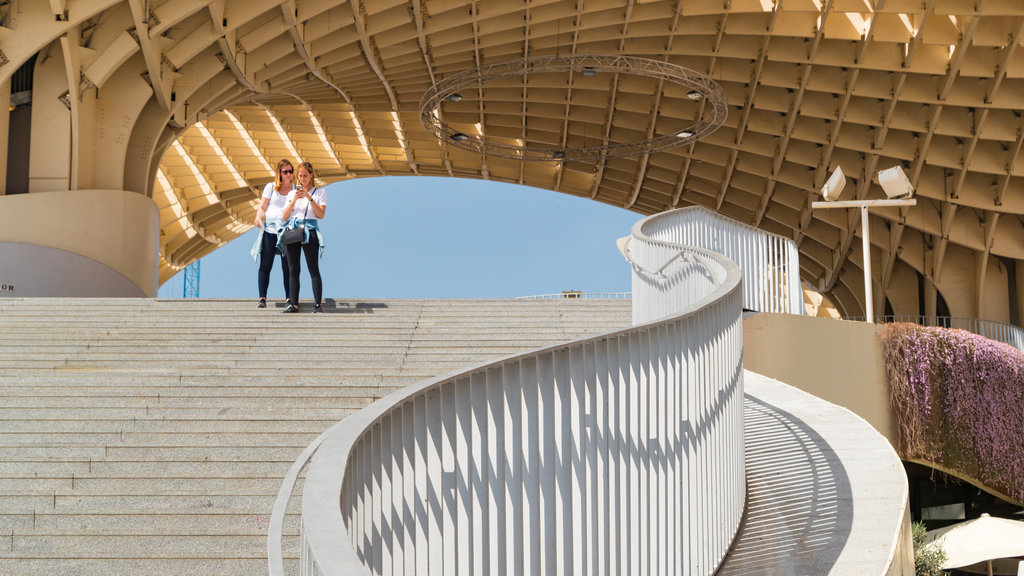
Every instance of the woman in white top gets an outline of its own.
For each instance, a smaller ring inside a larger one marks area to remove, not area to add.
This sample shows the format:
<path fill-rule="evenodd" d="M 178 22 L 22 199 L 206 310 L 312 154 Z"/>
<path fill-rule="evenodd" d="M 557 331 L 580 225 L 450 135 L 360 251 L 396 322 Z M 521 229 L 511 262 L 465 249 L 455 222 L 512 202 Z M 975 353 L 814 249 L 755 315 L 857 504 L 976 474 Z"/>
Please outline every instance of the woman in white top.
<path fill-rule="evenodd" d="M 271 270 L 276 255 L 280 254 L 284 291 L 287 298 L 289 287 L 288 265 L 283 253 L 278 250 L 278 234 L 283 226 L 283 211 L 288 202 L 289 195 L 294 189 L 293 179 L 294 169 L 290 161 L 285 158 L 278 162 L 275 181 L 267 184 L 263 191 L 261 203 L 257 212 L 254 224 L 262 229 L 259 256 L 258 286 L 259 292 L 259 308 L 265 308 Z"/>
<path fill-rule="evenodd" d="M 288 197 L 282 216 L 285 221 L 293 220 L 288 226 L 302 224 L 307 235 L 303 242 L 285 245 L 289 277 L 289 303 L 284 312 L 292 313 L 298 311 L 299 281 L 302 266 L 298 255 L 301 248 L 311 277 L 314 300 L 313 313 L 322 312 L 321 302 L 322 298 L 322 281 L 319 269 L 318 258 L 321 244 L 318 221 L 326 215 L 326 191 L 314 186 L 314 171 L 310 162 L 303 162 L 299 164 L 297 175 L 299 185 Z"/>

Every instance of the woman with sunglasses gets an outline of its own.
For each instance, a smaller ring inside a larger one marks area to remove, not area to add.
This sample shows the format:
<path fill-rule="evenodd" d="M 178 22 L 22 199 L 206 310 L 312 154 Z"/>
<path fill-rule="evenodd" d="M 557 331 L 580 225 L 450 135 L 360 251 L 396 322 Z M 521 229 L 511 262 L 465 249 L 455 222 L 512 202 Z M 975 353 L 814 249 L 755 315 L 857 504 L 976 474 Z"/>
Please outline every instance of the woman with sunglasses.
<path fill-rule="evenodd" d="M 284 158 L 278 162 L 275 180 L 266 185 L 262 194 L 262 200 L 253 223 L 262 230 L 252 254 L 259 254 L 259 266 L 258 279 L 259 301 L 258 308 L 265 308 L 271 270 L 275 257 L 280 254 L 284 291 L 287 298 L 289 286 L 288 266 L 283 253 L 278 251 L 278 234 L 283 228 L 283 212 L 288 202 L 289 195 L 294 189 L 293 177 L 294 169 L 290 161 Z"/>
<path fill-rule="evenodd" d="M 298 312 L 299 280 L 301 269 L 299 254 L 301 248 L 311 277 L 314 300 L 313 313 L 323 312 L 321 305 L 322 295 L 322 281 L 319 269 L 318 257 L 323 244 L 318 225 L 319 220 L 324 218 L 326 210 L 326 193 L 324 189 L 315 187 L 313 166 L 308 162 L 301 162 L 297 174 L 298 186 L 289 196 L 282 215 L 283 220 L 290 220 L 289 227 L 301 225 L 305 232 L 305 238 L 301 243 L 297 242 L 285 246 L 289 277 L 289 303 L 284 312 L 289 313 Z"/>

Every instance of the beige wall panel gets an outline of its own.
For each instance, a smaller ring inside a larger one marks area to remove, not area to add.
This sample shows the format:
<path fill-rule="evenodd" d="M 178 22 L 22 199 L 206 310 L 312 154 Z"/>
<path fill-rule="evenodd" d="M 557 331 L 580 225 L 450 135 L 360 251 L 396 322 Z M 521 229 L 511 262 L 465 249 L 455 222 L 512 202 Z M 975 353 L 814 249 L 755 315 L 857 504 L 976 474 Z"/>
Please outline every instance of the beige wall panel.
<path fill-rule="evenodd" d="M 1017 325 L 1024 327 L 1024 263 L 1018 261 L 1016 264 L 1016 284 L 1017 292 L 1012 297 L 1016 299 L 1018 315 L 1018 320 Z"/>
<path fill-rule="evenodd" d="M 96 161 L 101 165 L 95 167 L 93 183 L 96 188 L 121 190 L 125 186 L 124 171 L 127 148 L 133 127 L 145 105 L 153 96 L 152 89 L 140 75 L 146 70 L 142 54 L 137 54 L 106 82 L 102 90 L 97 91 L 94 124 L 91 134 L 83 134 L 83 146 L 92 146 L 96 150 L 102 150 L 104 155 Z"/>
<path fill-rule="evenodd" d="M 78 153 L 77 184 L 77 189 L 97 189 L 96 180 L 97 172 L 104 172 L 106 167 L 105 162 L 99 162 L 96 158 L 106 158 L 92 143 L 93 135 L 96 128 L 99 115 L 95 90 L 88 90 L 83 94 L 78 106 L 78 132 L 72 136 L 77 140 Z"/>
<path fill-rule="evenodd" d="M 885 293 L 896 315 L 918 315 L 921 309 L 919 300 L 917 274 L 915 270 L 901 261 L 897 260 L 893 268 L 892 275 L 888 288 Z"/>
<path fill-rule="evenodd" d="M 893 444 L 894 440 L 888 386 L 884 372 L 878 325 L 803 316 L 772 314 L 757 314 L 744 319 L 744 368 L 781 381 L 850 410 L 866 420 Z"/>
<path fill-rule="evenodd" d="M 1010 323 L 1010 305 L 1009 282 L 1006 268 L 997 258 L 989 256 L 986 268 L 986 272 L 982 288 L 982 295 L 980 305 L 979 318 L 1006 323 Z"/>
<path fill-rule="evenodd" d="M 11 84 L 9 79 L 0 82 L 0 196 L 6 195 L 6 184 L 7 162 L 10 107 L 10 92 Z"/>
<path fill-rule="evenodd" d="M 30 143 L 29 192 L 65 191 L 70 188 L 69 179 L 71 160 L 70 140 L 71 136 L 71 111 L 57 98 L 68 89 L 66 72 L 62 50 L 52 49 L 48 58 L 37 60 L 33 84 L 32 119 Z"/>
<path fill-rule="evenodd" d="M 974 318 L 979 317 L 977 306 L 977 282 L 976 259 L 973 252 L 949 242 L 946 249 L 942 265 L 940 278 L 936 285 L 948 305 L 952 317 Z"/>
<path fill-rule="evenodd" d="M 0 297 L 147 297 L 141 288 L 112 268 L 89 258 L 60 249 L 32 244 L 0 241 Z"/>
<path fill-rule="evenodd" d="M 159 213 L 155 203 L 144 195 L 117 190 L 80 190 L 12 195 L 0 197 L 0 242 L 27 244 L 57 249 L 90 259 L 124 276 L 145 296 L 156 297 L 158 286 Z M 1 281 L 25 284 L 20 279 L 5 279 Z M 47 271 L 40 269 L 37 274 L 46 275 Z M 72 263 L 80 270 L 80 263 Z M 0 270 L 6 269 L 0 261 Z"/>

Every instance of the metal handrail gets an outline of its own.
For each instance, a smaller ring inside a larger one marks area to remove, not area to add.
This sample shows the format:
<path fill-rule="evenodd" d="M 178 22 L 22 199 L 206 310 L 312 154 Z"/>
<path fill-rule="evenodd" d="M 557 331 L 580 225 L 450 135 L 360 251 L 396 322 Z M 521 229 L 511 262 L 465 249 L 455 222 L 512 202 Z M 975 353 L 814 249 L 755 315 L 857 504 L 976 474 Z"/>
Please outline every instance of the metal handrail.
<path fill-rule="evenodd" d="M 974 318 L 942 316 L 914 315 L 885 315 L 873 317 L 876 323 L 885 323 L 904 322 L 927 326 L 965 330 L 986 338 L 1004 343 L 1024 351 L 1024 329 L 1014 325 L 997 321 Z M 865 321 L 865 316 L 849 316 L 842 319 L 853 321 Z"/>
<path fill-rule="evenodd" d="M 509 382 L 526 395 L 526 366 L 533 365 L 538 379 L 529 388 L 544 397 L 545 413 L 531 412 L 538 430 L 563 430 L 555 437 L 544 431 L 545 445 L 530 450 L 574 451 L 577 442 L 598 442 L 609 435 L 623 435 L 619 466 L 630 468 L 650 459 L 649 468 L 644 466 L 617 481 L 640 482 L 643 493 L 649 480 L 687 487 L 667 510 L 653 516 L 637 508 L 639 525 L 624 525 L 623 540 L 614 540 L 639 559 L 648 553 L 647 529 L 664 531 L 658 554 L 673 554 L 665 544 L 674 537 L 694 552 L 685 558 L 693 574 L 713 573 L 736 532 L 742 512 L 745 489 L 742 450 L 742 382 L 738 376 L 741 365 L 742 335 L 739 315 L 741 299 L 740 269 L 723 257 L 695 248 L 690 253 L 715 264 L 714 269 L 698 273 L 698 288 L 686 290 L 682 299 L 671 294 L 678 281 L 694 270 L 687 268 L 667 279 L 647 278 L 642 281 L 662 284 L 662 301 L 653 307 L 677 305 L 675 312 L 626 329 L 564 343 L 430 379 L 392 394 L 340 422 L 308 448 L 288 473 L 293 481 L 314 451 L 303 490 L 301 570 L 306 574 L 362 573 L 379 568 L 380 556 L 362 557 L 362 550 L 381 550 L 363 538 L 382 538 L 373 508 L 381 496 L 389 507 L 394 489 L 395 502 L 415 503 L 416 543 L 430 535 L 430 558 L 434 558 L 434 537 L 447 517 L 424 516 L 425 525 L 419 525 L 419 514 L 434 514 L 428 502 L 399 495 L 403 485 L 421 495 L 421 487 L 438 499 L 441 483 L 451 482 L 449 466 L 453 466 L 460 487 L 464 481 L 484 482 L 473 470 L 488 463 L 488 444 L 478 444 L 474 431 L 471 451 L 451 463 L 451 449 L 463 450 L 468 438 L 448 446 L 445 434 L 461 434 L 465 431 L 443 418 L 457 418 L 461 425 L 476 427 L 493 415 L 501 423 L 501 413 L 492 414 L 489 394 L 496 393 L 495 402 L 502 406 L 502 382 Z M 602 435 L 589 429 L 599 423 L 582 406 L 568 412 L 556 412 L 552 422 L 546 414 L 550 402 L 570 402 L 572 398 L 582 398 L 584 382 L 595 386 L 598 378 L 618 394 L 641 394 L 640 389 L 669 394 L 676 402 L 655 402 L 644 393 L 617 408 L 637 411 L 635 424 L 615 424 Z M 673 434 L 663 438 L 647 427 L 632 429 L 649 418 L 651 423 L 677 417 L 687 442 Z M 569 491 L 580 487 L 560 475 L 588 474 L 567 457 L 560 465 L 570 467 L 549 480 Z M 678 356 L 677 362 L 707 367 L 691 374 L 668 367 L 657 356 L 670 353 Z M 606 514 L 601 507 L 572 523 L 582 531 L 595 530 L 609 538 L 602 522 L 591 522 L 589 514 Z M 389 458 L 388 471 L 401 477 L 382 493 L 384 476 L 376 473 L 376 459 Z M 576 534 L 557 532 L 567 558 L 585 551 L 576 547 Z M 689 455 L 690 464 L 677 469 L 674 460 L 691 451 L 690 442 L 704 447 Z M 546 558 L 545 546 L 529 544 L 522 553 Z M 645 247 L 646 254 L 661 261 L 666 248 L 653 243 L 655 250 Z M 291 483 L 280 492 L 277 507 L 286 508 L 291 489 Z M 405 553 L 416 552 L 416 572 L 427 568 L 417 546 Z M 270 574 L 283 576 L 283 568 L 278 555 Z M 472 545 L 478 534 L 468 534 L 465 543 L 460 535 L 458 546 Z M 550 501 L 539 510 L 566 515 L 573 510 L 555 512 Z M 420 432 L 420 425 L 440 425 L 437 431 Z M 662 479 L 657 472 L 667 465 L 671 475 Z M 719 480 L 706 483 L 705 468 Z M 567 527 L 568 517 L 551 526 Z M 275 524 L 275 538 L 280 542 L 279 524 Z M 497 459 L 502 459 L 500 442 L 497 446 Z M 458 506 L 473 506 L 478 502 L 472 500 Z M 545 533 L 545 541 L 557 535 Z M 379 519 L 389 523 L 391 515 Z M 445 499 L 459 495 L 446 493 Z M 402 454 L 407 459 L 402 469 Z"/>
<path fill-rule="evenodd" d="M 756 228 L 728 218 L 701 206 L 692 206 L 657 214 L 658 218 L 641 221 L 634 226 L 634 238 L 638 227 L 644 227 L 644 231 L 651 240 L 667 241 L 674 245 L 694 246 L 723 255 L 737 264 L 743 272 L 743 308 L 762 312 L 804 314 L 803 290 L 800 283 L 799 256 L 797 247 L 791 239 Z M 632 247 L 619 247 L 628 261 L 632 262 Z M 657 275 L 658 271 L 648 271 L 644 272 Z"/>

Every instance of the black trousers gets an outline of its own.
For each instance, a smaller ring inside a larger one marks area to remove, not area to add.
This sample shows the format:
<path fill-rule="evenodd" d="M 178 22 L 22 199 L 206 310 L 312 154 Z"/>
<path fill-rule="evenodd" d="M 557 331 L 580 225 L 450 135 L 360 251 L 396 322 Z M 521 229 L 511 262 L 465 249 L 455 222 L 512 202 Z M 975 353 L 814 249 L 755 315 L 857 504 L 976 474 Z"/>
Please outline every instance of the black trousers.
<path fill-rule="evenodd" d="M 312 289 L 315 303 L 320 304 L 322 300 L 322 281 L 319 266 L 319 239 L 315 231 L 310 231 L 309 242 L 305 244 L 297 243 L 285 246 L 289 281 L 288 292 L 289 300 L 293 305 L 298 306 L 298 301 L 300 286 L 301 261 L 299 255 L 300 251 L 303 253 L 312 283 Z"/>
<path fill-rule="evenodd" d="M 275 259 L 279 259 L 281 264 L 284 293 L 286 297 L 289 293 L 289 283 L 288 266 L 283 254 L 279 253 L 277 249 L 277 234 L 272 234 L 264 232 L 262 240 L 258 271 L 258 289 L 260 298 L 266 298 L 269 286 L 271 270 Z"/>

